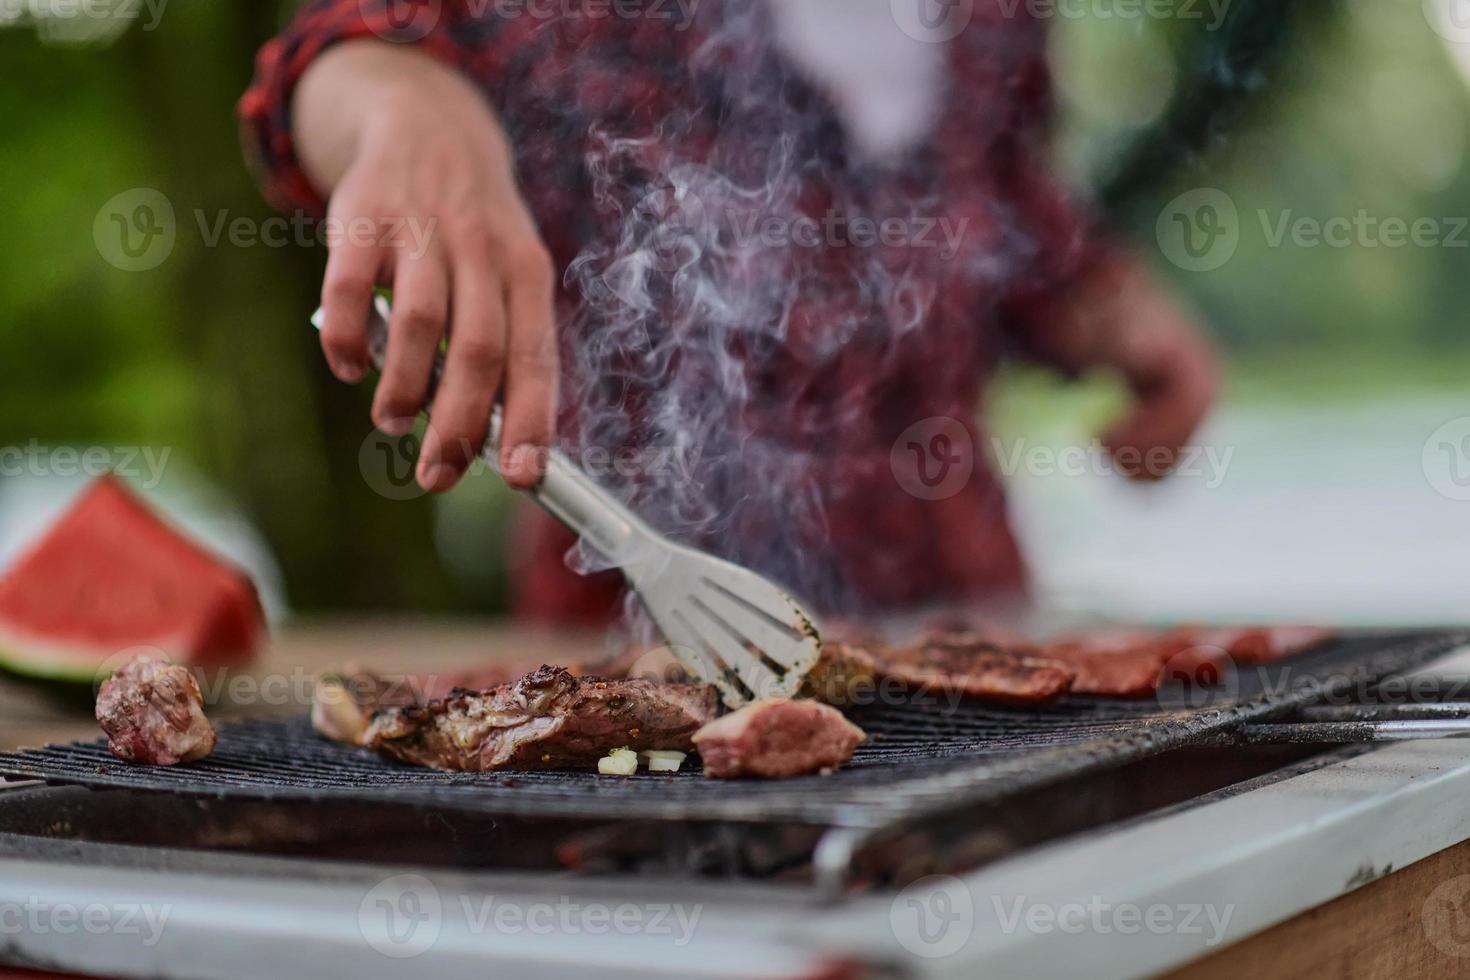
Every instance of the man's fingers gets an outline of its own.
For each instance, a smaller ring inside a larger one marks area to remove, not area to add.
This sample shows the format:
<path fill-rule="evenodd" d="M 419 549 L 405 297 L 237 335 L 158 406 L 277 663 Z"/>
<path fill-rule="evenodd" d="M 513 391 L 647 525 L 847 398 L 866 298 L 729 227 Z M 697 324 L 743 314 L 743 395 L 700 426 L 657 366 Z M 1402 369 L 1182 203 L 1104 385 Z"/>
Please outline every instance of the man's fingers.
<path fill-rule="evenodd" d="M 370 365 L 366 336 L 367 323 L 378 275 L 385 257 L 377 246 L 361 246 L 343 242 L 333 249 L 329 257 L 321 297 L 324 319 L 319 339 L 328 364 L 336 377 L 345 382 L 356 383 L 364 377 Z"/>
<path fill-rule="evenodd" d="M 419 462 L 418 475 L 420 485 L 433 492 L 444 492 L 458 483 L 485 443 L 492 409 L 500 387 L 504 366 L 506 343 L 505 315 L 500 278 L 489 268 L 481 263 L 461 261 L 455 268 L 453 319 L 443 376 L 432 409 L 432 421 Z"/>
<path fill-rule="evenodd" d="M 394 287 L 394 300 L 390 321 L 387 357 L 375 395 L 372 417 L 379 429 L 391 435 L 401 435 L 411 430 L 426 401 L 434 362 L 445 333 L 448 310 L 448 275 L 440 255 L 433 252 L 419 257 L 401 256 Z"/>
<path fill-rule="evenodd" d="M 558 355 L 554 323 L 552 263 L 539 244 L 512 260 L 508 294 L 508 367 L 506 375 L 505 418 L 500 460 L 502 473 L 508 484 L 516 489 L 531 489 L 543 478 L 547 451 L 553 440 L 557 403 Z"/>
<path fill-rule="evenodd" d="M 1178 451 L 1186 445 L 1207 414 L 1218 387 L 1218 373 L 1213 355 L 1208 346 L 1189 337 L 1182 336 L 1158 351 L 1155 370 L 1135 376 L 1132 380 L 1138 402 L 1132 415 L 1104 437 L 1104 443 L 1129 475 L 1137 479 L 1157 479 L 1167 475 L 1176 464 Z"/>

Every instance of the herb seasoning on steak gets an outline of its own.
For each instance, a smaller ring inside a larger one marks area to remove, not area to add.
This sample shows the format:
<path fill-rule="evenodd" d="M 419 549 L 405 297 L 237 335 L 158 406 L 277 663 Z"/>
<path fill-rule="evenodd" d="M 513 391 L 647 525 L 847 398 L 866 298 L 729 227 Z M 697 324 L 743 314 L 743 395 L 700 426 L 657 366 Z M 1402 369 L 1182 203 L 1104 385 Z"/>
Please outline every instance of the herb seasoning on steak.
<path fill-rule="evenodd" d="M 169 766 L 204 759 L 214 750 L 217 734 L 203 712 L 203 697 L 197 682 L 187 668 L 148 656 L 140 656 L 127 663 L 102 684 L 96 704 L 96 718 L 107 736 L 109 749 L 117 758 L 134 763 Z"/>
<path fill-rule="evenodd" d="M 614 749 L 690 751 L 692 735 L 719 713 L 716 689 L 704 684 L 662 684 L 641 680 L 615 681 L 576 677 L 563 668 L 544 666 L 519 680 L 481 693 L 462 691 L 427 704 L 387 709 L 375 715 L 362 742 L 402 761 L 444 770 L 465 771 L 591 767 Z"/>
<path fill-rule="evenodd" d="M 850 760 L 857 746 L 865 740 L 865 734 L 834 708 L 814 701 L 771 698 L 754 702 L 701 728 L 692 739 L 703 760 L 705 775 L 717 778 L 757 777 L 779 779 L 812 774 L 836 768 Z"/>

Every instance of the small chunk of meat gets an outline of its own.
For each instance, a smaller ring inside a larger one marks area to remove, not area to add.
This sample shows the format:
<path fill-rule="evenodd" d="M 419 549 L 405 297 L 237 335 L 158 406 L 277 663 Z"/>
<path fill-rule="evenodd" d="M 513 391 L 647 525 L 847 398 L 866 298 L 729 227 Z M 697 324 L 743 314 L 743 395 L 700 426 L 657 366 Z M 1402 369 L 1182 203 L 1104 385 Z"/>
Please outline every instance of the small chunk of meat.
<path fill-rule="evenodd" d="M 813 698 L 825 704 L 843 706 L 860 702 L 875 689 L 878 669 L 875 657 L 868 646 L 855 643 L 829 640 L 823 642 L 818 661 L 804 679 L 798 695 L 805 698 Z"/>
<path fill-rule="evenodd" d="M 107 737 L 110 751 L 120 759 L 131 763 L 168 766 L 198 761 L 210 755 L 216 744 L 216 732 L 204 713 L 204 701 L 199 685 L 187 668 L 145 655 L 128 662 L 101 685 L 96 705 L 96 718 Z"/>
<path fill-rule="evenodd" d="M 701 728 L 692 739 L 703 760 L 705 775 L 716 778 L 751 777 L 777 779 L 808 775 L 835 768 L 849 761 L 858 746 L 867 736 L 834 708 L 814 701 L 773 698 L 758 700 Z"/>

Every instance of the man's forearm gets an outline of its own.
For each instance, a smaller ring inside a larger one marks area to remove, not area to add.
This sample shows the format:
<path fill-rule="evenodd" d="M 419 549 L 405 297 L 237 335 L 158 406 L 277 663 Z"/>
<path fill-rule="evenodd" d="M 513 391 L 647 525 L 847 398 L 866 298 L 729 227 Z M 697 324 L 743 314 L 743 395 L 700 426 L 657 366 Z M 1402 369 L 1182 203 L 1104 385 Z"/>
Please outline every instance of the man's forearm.
<path fill-rule="evenodd" d="M 356 40 L 339 45 L 323 53 L 302 75 L 293 98 L 293 135 L 302 169 L 322 196 L 329 197 L 357 157 L 361 141 L 394 116 L 394 107 L 433 98 L 451 89 L 455 96 L 479 97 L 467 80 L 430 56 L 412 48 L 377 40 Z"/>

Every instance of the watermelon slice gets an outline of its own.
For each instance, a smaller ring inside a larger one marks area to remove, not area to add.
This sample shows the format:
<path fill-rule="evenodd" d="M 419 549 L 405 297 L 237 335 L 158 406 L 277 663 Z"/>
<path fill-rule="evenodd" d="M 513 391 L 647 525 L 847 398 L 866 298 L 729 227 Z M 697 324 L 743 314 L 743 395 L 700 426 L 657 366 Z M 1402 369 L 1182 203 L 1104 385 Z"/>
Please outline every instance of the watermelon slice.
<path fill-rule="evenodd" d="M 119 664 L 119 653 L 138 646 L 155 647 L 171 661 L 191 665 L 230 666 L 250 660 L 267 632 L 254 585 L 243 571 L 200 547 L 166 523 L 116 477 L 106 476 L 93 483 L 55 526 L 0 579 L 0 667 L 33 678 L 90 683 Z"/>

